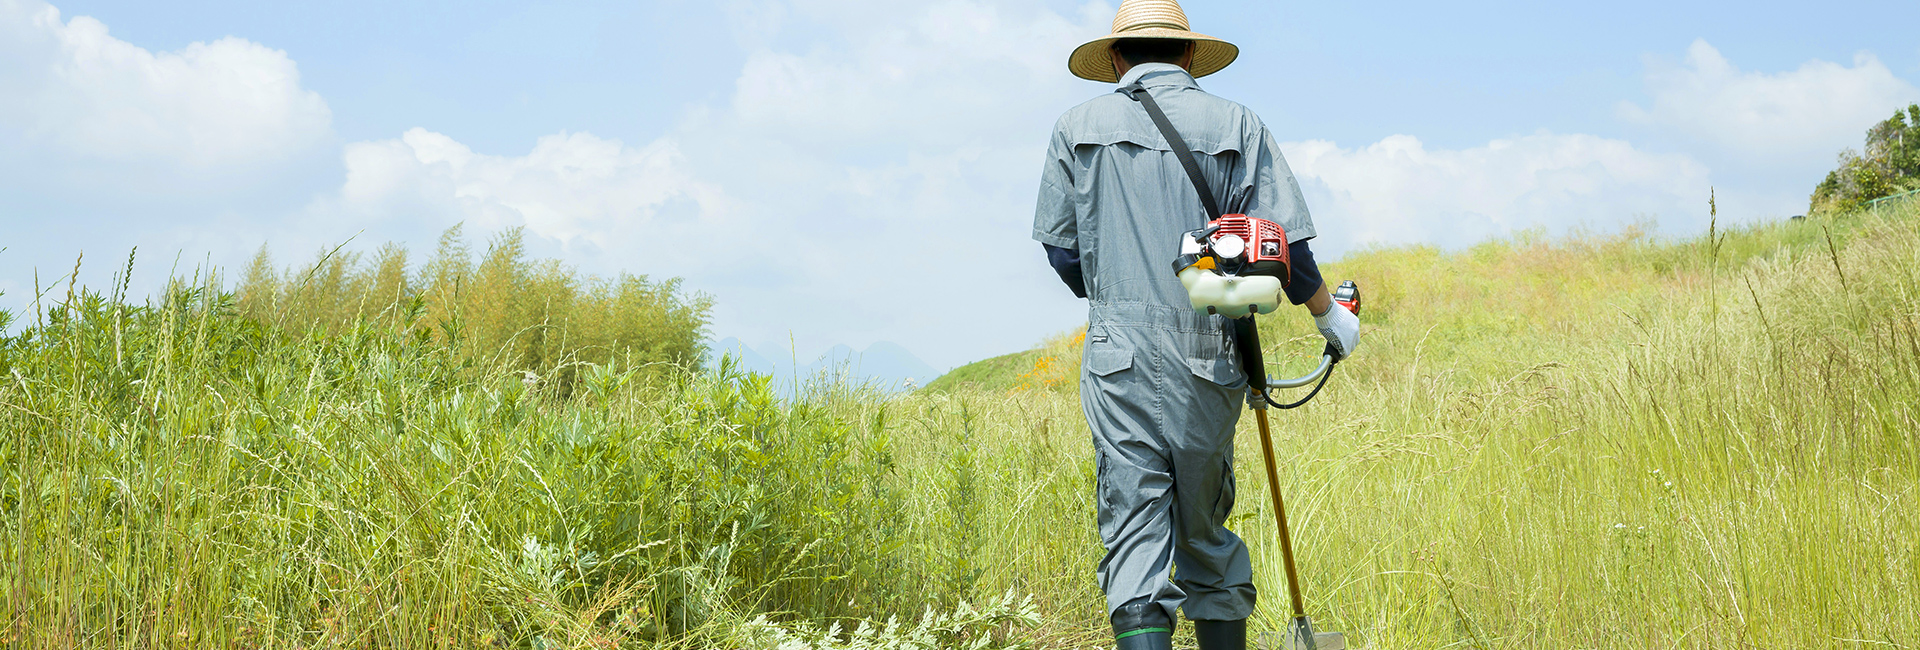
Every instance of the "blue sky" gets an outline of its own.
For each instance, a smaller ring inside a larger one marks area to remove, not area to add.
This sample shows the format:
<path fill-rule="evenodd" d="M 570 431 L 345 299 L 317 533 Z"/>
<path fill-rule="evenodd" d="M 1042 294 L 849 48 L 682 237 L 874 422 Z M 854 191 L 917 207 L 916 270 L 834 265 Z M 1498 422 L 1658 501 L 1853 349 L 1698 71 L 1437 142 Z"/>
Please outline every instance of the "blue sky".
<path fill-rule="evenodd" d="M 355 249 L 397 240 L 424 254 L 439 231 L 459 222 L 478 233 L 525 225 L 539 254 L 561 257 L 589 272 L 680 276 L 717 299 L 713 336 L 736 336 L 760 348 L 792 341 L 801 359 L 837 345 L 895 340 L 941 368 L 1021 348 L 1084 321 L 1084 306 L 1056 284 L 1027 232 L 1043 145 L 1055 116 L 1108 88 L 1068 76 L 1063 62 L 1072 45 L 1105 32 L 1115 5 L 1101 2 L 728 0 L 693 2 L 55 2 L 0 0 L 0 272 L 0 308 L 22 309 L 38 268 L 43 283 L 65 273 L 80 250 L 89 256 L 83 281 L 100 285 L 133 245 L 142 248 L 134 285 L 151 289 L 174 267 L 240 266 L 265 242 L 284 265 L 357 235 Z M 1650 221 L 1671 235 L 1704 229 L 1706 187 L 1716 187 L 1726 220 L 1778 219 L 1801 210 L 1813 183 L 1875 121 L 1920 96 L 1919 6 L 1911 2 L 1760 3 L 1380 3 L 1186 2 L 1194 28 L 1240 44 L 1241 59 L 1201 84 L 1262 114 L 1302 180 L 1328 255 L 1369 245 L 1427 242 L 1455 248 L 1525 227 L 1609 229 Z"/>

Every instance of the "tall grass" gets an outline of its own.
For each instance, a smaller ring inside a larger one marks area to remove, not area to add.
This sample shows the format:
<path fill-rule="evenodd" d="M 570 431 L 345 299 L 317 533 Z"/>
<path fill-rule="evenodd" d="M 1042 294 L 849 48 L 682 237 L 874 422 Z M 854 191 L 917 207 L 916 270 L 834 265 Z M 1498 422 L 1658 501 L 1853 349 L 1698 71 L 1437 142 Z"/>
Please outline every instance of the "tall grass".
<path fill-rule="evenodd" d="M 579 364 L 572 390 L 503 356 L 484 362 L 422 322 L 426 307 L 389 323 L 370 316 L 298 318 L 325 326 L 297 334 L 240 306 L 248 298 L 202 288 L 178 290 L 146 307 L 77 290 L 0 350 L 7 526 L 0 531 L 11 644 L 30 647 L 657 647 L 885 646 L 1020 642 L 1078 648 L 1105 642 L 1102 601 L 1091 575 L 1101 551 L 1093 528 L 1091 449 L 1077 401 L 1075 337 L 906 397 L 818 383 L 789 401 L 729 365 L 638 380 L 630 363 Z M 1420 247 L 1370 251 L 1327 266 L 1329 278 L 1355 277 L 1367 291 L 1363 345 L 1310 407 L 1272 414 L 1309 606 L 1322 628 L 1350 632 L 1373 648 L 1920 647 L 1920 216 L 1910 204 L 1876 213 L 1755 226 L 1674 243 L 1632 233 L 1553 240 L 1527 236 L 1452 253 Z M 1283 584 L 1250 416 L 1238 443 L 1239 506 L 1230 525 L 1251 543 L 1262 600 L 1255 626 L 1274 630 L 1285 620 Z M 1262 322 L 1275 375 L 1303 371 L 1320 345 L 1296 312 Z"/>
<path fill-rule="evenodd" d="M 700 374 L 681 368 L 644 378 L 670 362 L 620 347 L 594 364 L 569 347 L 548 364 L 579 368 L 571 384 L 528 370 L 528 356 L 486 354 L 488 342 L 510 341 L 533 315 L 463 314 L 462 293 L 485 288 L 513 309 L 565 271 L 488 280 L 488 261 L 464 276 L 480 280 L 440 293 L 431 263 L 422 290 L 388 291 L 366 278 L 403 277 L 387 262 L 353 274 L 335 256 L 270 294 L 256 272 L 237 295 L 202 277 L 141 305 L 73 286 L 19 335 L 0 341 L 0 455 L 7 472 L 0 503 L 10 513 L 0 531 L 5 620 L 0 643 L 12 647 L 401 647 L 834 646 L 812 623 L 908 615 L 908 624 L 868 628 L 850 647 L 907 640 L 939 647 L 1007 639 L 1000 629 L 1031 620 L 1030 603 L 1010 595 L 948 612 L 960 584 L 913 562 L 922 543 L 908 533 L 911 484 L 900 478 L 881 395 L 833 386 L 792 404 L 777 399 L 767 379 L 722 366 Z M 937 531 L 968 529 L 969 502 L 958 499 L 959 517 Z M 511 234 L 488 260 L 518 259 Z M 552 326 L 542 317 L 558 338 L 610 335 Z M 268 310 L 246 304 L 268 296 L 283 306 Z M 960 547 L 953 566 L 966 568 L 972 547 Z M 911 616 L 936 603 L 947 613 Z"/>
<path fill-rule="evenodd" d="M 1355 277 L 1366 291 L 1363 345 L 1309 408 L 1272 414 L 1309 608 L 1324 629 L 1348 631 L 1375 648 L 1920 647 L 1920 307 L 1920 213 L 1912 203 L 1880 212 L 1760 225 L 1677 243 L 1632 233 L 1551 240 L 1529 235 L 1454 253 L 1419 247 L 1370 251 L 1327 266 L 1328 278 Z M 1090 531 L 1086 435 L 1071 382 L 943 383 L 945 395 L 917 400 L 964 403 L 987 418 L 1007 461 L 1042 453 L 1058 465 L 1051 480 L 1031 480 L 1011 470 L 995 498 L 1006 542 L 990 547 L 985 587 L 1034 589 L 1062 620 L 1079 619 L 1086 643 L 1099 639 L 1098 597 L 1088 577 L 1098 552 Z M 1287 619 L 1284 580 L 1250 416 L 1243 418 L 1235 468 L 1242 489 L 1232 527 L 1252 544 L 1262 603 L 1255 626 L 1279 630 Z M 1320 338 L 1298 314 L 1279 314 L 1262 322 L 1274 375 L 1302 373 L 1317 352 Z M 1062 338 L 1022 357 L 1030 365 L 1006 375 L 1074 377 L 1077 348 Z"/>
<path fill-rule="evenodd" d="M 1286 481 L 1301 498 L 1303 551 L 1318 610 L 1339 627 L 1365 632 L 1385 647 L 1428 647 L 1456 642 L 1475 647 L 1825 647 L 1920 644 L 1920 493 L 1920 224 L 1910 206 L 1894 215 L 1853 215 L 1848 223 L 1790 222 L 1669 246 L 1630 237 L 1572 245 L 1505 244 L 1450 258 L 1381 252 L 1340 265 L 1387 295 L 1364 351 L 1315 410 L 1291 419 Z"/>
<path fill-rule="evenodd" d="M 712 299 L 683 291 L 679 279 L 653 281 L 645 276 L 583 277 L 555 260 L 529 260 L 520 228 L 497 234 L 477 261 L 459 225 L 444 233 L 434 254 L 416 269 L 408 269 L 409 251 L 390 243 L 365 260 L 359 253 L 334 249 L 303 266 L 278 271 L 264 246 L 241 278 L 236 289 L 237 314 L 278 330 L 336 332 L 363 326 L 411 328 L 457 350 L 474 363 L 522 369 L 540 375 L 556 372 L 563 391 L 572 389 L 579 364 L 693 366 L 705 357 L 702 340 Z"/>

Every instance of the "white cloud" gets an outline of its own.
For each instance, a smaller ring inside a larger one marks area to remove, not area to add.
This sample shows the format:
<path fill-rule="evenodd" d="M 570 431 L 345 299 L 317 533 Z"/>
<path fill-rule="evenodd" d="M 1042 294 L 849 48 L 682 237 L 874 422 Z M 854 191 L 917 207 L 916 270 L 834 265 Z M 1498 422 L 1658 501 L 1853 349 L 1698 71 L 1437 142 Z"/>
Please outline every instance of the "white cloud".
<path fill-rule="evenodd" d="M 1433 243 L 1457 247 L 1536 226 L 1560 233 L 1574 226 L 1606 230 L 1650 219 L 1669 227 L 1703 221 L 1708 190 L 1708 169 L 1685 155 L 1648 153 L 1622 141 L 1590 136 L 1541 133 L 1461 150 L 1428 149 L 1414 136 L 1395 135 L 1361 148 L 1347 149 L 1323 140 L 1281 144 L 1282 150 L 1301 183 L 1325 244 L 1315 249 L 1336 252 L 1370 244 Z"/>
<path fill-rule="evenodd" d="M 690 176 L 674 141 L 665 138 L 638 149 L 587 133 L 562 133 L 541 137 L 527 154 L 518 156 L 483 155 L 442 134 L 415 127 L 397 139 L 349 144 L 342 154 L 348 177 L 338 193 L 313 206 L 312 217 L 330 221 L 343 219 L 369 224 L 385 220 L 435 220 L 437 228 L 463 222 L 484 231 L 523 226 L 533 235 L 549 238 L 568 246 L 583 244 L 602 248 L 644 239 L 658 240 L 681 227 L 655 219 L 663 207 L 677 199 L 691 200 L 703 215 L 720 214 L 724 199 L 717 189 Z"/>
<path fill-rule="evenodd" d="M 724 104 L 694 107 L 666 137 L 637 148 L 583 133 L 548 135 L 522 156 L 479 153 L 444 135 L 417 128 L 397 139 L 350 144 L 344 152 L 347 181 L 308 211 L 308 228 L 364 227 L 377 240 L 426 220 L 436 229 L 461 221 L 481 231 L 523 225 L 533 234 L 564 245 L 570 259 L 599 274 L 620 271 L 685 276 L 691 286 L 717 295 L 716 334 L 766 343 L 794 338 L 804 358 L 837 343 L 863 347 L 879 339 L 900 342 L 941 366 L 1022 348 L 1081 319 L 1083 307 L 1054 282 L 1028 232 L 1046 130 L 1062 109 L 1105 89 L 1073 80 L 1064 67 L 1065 51 L 1108 21 L 1097 3 L 1070 17 L 1014 0 L 950 0 L 936 3 L 758 3 L 735 14 L 747 57 Z M 1042 319 L 993 318 L 991 314 L 1036 312 Z"/>
<path fill-rule="evenodd" d="M 1056 284 L 1029 232 L 1047 130 L 1064 109 L 1110 88 L 1075 80 L 1065 69 L 1066 52 L 1085 38 L 1105 32 L 1113 9 L 1091 2 L 1065 14 L 1015 0 L 946 0 L 932 3 L 840 2 L 763 3 L 738 33 L 748 54 L 727 104 L 698 114 L 674 132 L 692 170 L 741 202 L 739 220 L 777 245 L 750 255 L 724 289 L 702 281 L 711 270 L 693 270 L 689 278 L 719 294 L 716 331 L 762 344 L 787 341 L 790 327 L 804 357 L 837 342 L 861 346 L 884 339 L 900 342 L 940 366 L 1022 348 L 1084 319 L 1084 306 Z"/>
<path fill-rule="evenodd" d="M 971 140 L 1010 138 L 1008 126 L 1039 112 L 1055 112 L 1072 97 L 1088 94 L 1065 70 L 1065 52 L 1096 29 L 1085 15 L 1076 20 L 1024 2 L 948 0 L 929 4 L 897 3 L 824 5 L 816 2 L 767 15 L 793 14 L 792 21 L 805 25 L 833 25 L 836 33 L 820 34 L 819 42 L 836 45 L 796 50 L 749 43 L 750 54 L 735 83 L 731 117 L 760 136 L 813 145 L 830 142 L 835 147 L 883 145 L 896 150 L 927 145 L 951 146 Z"/>
<path fill-rule="evenodd" d="M 1018 0 L 943 0 L 931 3 L 756 1 L 734 15 L 745 57 L 726 100 L 694 107 L 661 138 L 637 146 L 583 132 L 559 132 L 514 151 L 479 152 L 424 125 L 390 139 L 351 143 L 338 153 L 346 178 L 285 224 L 235 218 L 253 230 L 209 227 L 207 219 L 180 228 L 235 240 L 242 259 L 263 236 L 283 253 L 365 232 L 362 243 L 398 240 L 421 246 L 446 226 L 465 221 L 475 233 L 517 225 L 589 272 L 680 276 L 718 298 L 715 333 L 761 344 L 794 338 L 802 359 L 839 342 L 862 348 L 876 340 L 895 340 L 941 367 L 1021 348 L 1082 321 L 1085 306 L 1056 284 L 1028 230 L 1047 129 L 1064 108 L 1110 89 L 1068 75 L 1063 59 L 1074 44 L 1105 31 L 1113 9 L 1097 1 L 1064 13 Z M 112 38 L 91 18 L 68 20 L 38 1 L 0 0 L 0 144 L 7 128 L 68 155 L 116 161 L 159 161 L 213 168 L 273 158 L 327 139 L 327 105 L 300 85 L 297 69 L 284 53 L 233 37 L 158 55 Z M 1608 227 L 1653 216 L 1669 226 L 1702 216 L 1708 172 L 1687 156 L 1651 153 L 1615 139 L 1543 133 L 1460 150 L 1429 150 L 1412 136 L 1395 136 L 1355 150 L 1315 140 L 1283 146 L 1306 191 L 1330 254 L 1361 244 L 1424 241 L 1456 246 L 1535 225 Z"/>
<path fill-rule="evenodd" d="M 322 141 L 328 134 L 331 115 L 321 96 L 301 86 L 298 69 L 286 53 L 235 37 L 191 44 L 176 51 L 155 53 L 110 36 L 105 24 L 85 16 L 63 21 L 57 8 L 36 0 L 0 0 L 0 97 L 0 128 L 28 143 L 74 158 L 130 163 L 156 163 L 203 168 L 279 161 Z"/>
<path fill-rule="evenodd" d="M 1046 131 L 1062 110 L 1108 88 L 1074 80 L 1065 70 L 1064 53 L 1090 33 L 1103 32 L 1110 13 L 1097 4 L 1069 17 L 1022 3 L 985 0 L 867 7 L 872 11 L 799 3 L 755 14 L 759 22 L 741 28 L 751 52 L 725 105 L 696 108 L 664 138 L 638 148 L 580 133 L 547 136 L 524 155 L 484 155 L 440 134 L 417 128 L 398 139 L 348 145 L 346 184 L 313 214 L 391 222 L 433 219 L 437 229 L 458 220 L 485 229 L 516 225 L 568 247 L 569 258 L 601 273 L 621 270 L 687 277 L 690 285 L 718 296 L 715 333 L 761 344 L 794 340 L 803 359 L 838 342 L 862 347 L 876 340 L 895 340 L 941 367 L 1020 348 L 1082 321 L 1085 306 L 1056 284 L 1028 233 Z M 1456 247 L 1532 226 L 1609 228 L 1654 217 L 1671 226 L 1705 211 L 1707 169 L 1686 156 L 1648 153 L 1620 140 L 1543 133 L 1461 150 L 1429 150 L 1411 136 L 1396 136 L 1355 150 L 1315 140 L 1283 146 L 1322 226 L 1321 250 L 1331 254 L 1369 243 L 1433 242 Z M 774 48 L 796 25 L 832 28 Z"/>
<path fill-rule="evenodd" d="M 1714 145 L 1745 164 L 1794 166 L 1812 159 L 1826 165 L 1840 149 L 1859 146 L 1864 130 L 1907 103 L 1920 99 L 1920 90 L 1898 77 L 1871 53 L 1856 54 L 1852 67 L 1819 60 L 1808 61 L 1795 70 L 1775 74 L 1741 71 L 1705 40 L 1697 40 L 1689 47 L 1683 66 L 1650 61 L 1646 79 L 1651 105 L 1622 102 L 1616 109 L 1626 121 L 1659 127 Z"/>

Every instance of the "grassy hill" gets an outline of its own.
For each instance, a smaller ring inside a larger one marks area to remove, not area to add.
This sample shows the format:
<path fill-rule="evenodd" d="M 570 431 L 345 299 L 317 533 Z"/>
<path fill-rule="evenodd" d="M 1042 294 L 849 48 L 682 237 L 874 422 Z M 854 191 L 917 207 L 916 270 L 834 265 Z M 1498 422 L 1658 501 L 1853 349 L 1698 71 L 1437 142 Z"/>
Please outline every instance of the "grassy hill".
<path fill-rule="evenodd" d="M 82 292 L 0 346 L 1 507 L 7 643 L 62 646 L 417 647 L 882 647 L 919 639 L 934 647 L 1097 646 L 1107 637 L 1093 569 L 1102 552 L 1094 530 L 1092 456 L 1077 397 L 1078 338 L 1070 332 L 1029 351 L 968 365 L 908 396 L 824 386 L 782 402 L 762 378 L 730 368 L 649 378 L 617 364 L 580 365 L 568 390 L 508 365 L 474 365 L 433 337 L 350 322 L 299 335 L 278 333 L 203 296 L 182 295 L 137 311 Z M 1348 631 L 1373 648 L 1920 647 L 1920 260 L 1920 211 L 1909 201 L 1862 213 L 1740 227 L 1680 242 L 1627 233 L 1558 239 L 1520 237 L 1455 252 L 1419 247 L 1367 251 L 1324 267 L 1329 278 L 1355 278 L 1368 290 L 1361 347 L 1311 406 L 1274 415 L 1280 464 L 1310 609 L 1323 629 Z M 1243 418 L 1234 467 L 1241 488 L 1231 526 L 1250 543 L 1262 599 L 1255 626 L 1273 630 L 1286 620 L 1284 589 L 1251 418 Z M 1261 322 L 1274 375 L 1304 371 L 1321 343 L 1297 310 Z M 822 630 L 895 616 L 907 622 L 852 638 Z"/>
<path fill-rule="evenodd" d="M 1848 638 L 1909 645 L 1920 642 L 1920 515 L 1920 242 L 1912 202 L 1868 213 L 1740 227 L 1685 241 L 1663 241 L 1636 233 L 1491 242 L 1455 254 L 1418 247 L 1369 251 L 1324 267 L 1329 278 L 1355 278 L 1368 290 L 1362 347 L 1312 407 L 1275 416 L 1312 610 L 1328 629 L 1357 631 L 1376 647 L 1762 647 L 1833 646 Z M 1056 443 L 1084 447 L 1076 406 L 1078 341 L 1062 336 L 1041 347 L 959 368 L 949 375 L 975 391 L 1038 405 L 1008 428 L 1071 432 Z M 1237 463 L 1242 488 L 1237 530 L 1254 545 L 1266 626 L 1283 624 L 1283 589 L 1253 436 L 1242 436 Z M 1299 373 L 1321 344 L 1303 315 L 1285 312 L 1262 318 L 1274 375 Z M 1051 571 L 1074 572 L 1074 563 L 1055 560 Z"/>
<path fill-rule="evenodd" d="M 964 390 L 1004 391 L 1013 389 L 1019 385 L 1018 377 L 1030 369 L 1043 352 L 1038 349 L 1003 355 L 967 364 L 954 369 L 928 383 L 920 391 L 929 394 L 949 394 Z"/>
<path fill-rule="evenodd" d="M 1084 332 L 1074 331 L 1051 337 L 1035 349 L 1003 355 L 971 363 L 954 369 L 927 384 L 919 393 L 930 395 L 946 395 L 970 392 L 1021 392 L 1039 389 L 1055 392 L 1077 386 L 1079 346 L 1083 340 Z"/>

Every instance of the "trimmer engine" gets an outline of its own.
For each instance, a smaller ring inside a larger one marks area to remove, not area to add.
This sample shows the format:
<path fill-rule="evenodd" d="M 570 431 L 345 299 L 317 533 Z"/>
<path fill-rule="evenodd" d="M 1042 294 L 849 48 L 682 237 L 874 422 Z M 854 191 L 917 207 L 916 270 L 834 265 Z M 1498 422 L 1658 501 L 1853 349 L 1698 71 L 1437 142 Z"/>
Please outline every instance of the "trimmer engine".
<path fill-rule="evenodd" d="M 1200 312 L 1238 318 L 1253 313 L 1270 313 L 1278 308 L 1281 290 L 1290 278 L 1289 250 L 1284 230 L 1274 221 L 1230 213 L 1210 222 L 1205 228 L 1184 233 L 1173 269 L 1188 291 L 1192 306 Z"/>
<path fill-rule="evenodd" d="M 1273 221 L 1240 214 L 1229 214 L 1208 223 L 1206 228 L 1188 232 L 1182 238 L 1181 256 L 1175 263 L 1175 273 L 1198 262 L 1201 257 L 1212 257 L 1215 263 L 1213 267 L 1224 275 L 1237 276 L 1270 276 L 1280 278 L 1284 284 L 1290 276 L 1289 250 L 1284 229 Z"/>

